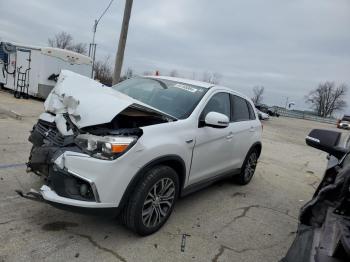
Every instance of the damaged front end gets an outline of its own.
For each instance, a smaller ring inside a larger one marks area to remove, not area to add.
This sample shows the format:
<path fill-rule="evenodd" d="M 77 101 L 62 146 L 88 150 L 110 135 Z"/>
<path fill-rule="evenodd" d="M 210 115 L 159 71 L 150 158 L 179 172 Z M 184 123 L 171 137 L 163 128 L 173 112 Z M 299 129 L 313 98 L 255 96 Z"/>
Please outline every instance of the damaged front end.
<path fill-rule="evenodd" d="M 21 196 L 35 200 L 44 200 L 52 204 L 70 204 L 77 206 L 91 207 L 93 203 L 101 203 L 100 206 L 110 206 L 111 202 L 102 205 L 101 194 L 102 186 L 99 187 L 95 173 L 87 176 L 85 169 L 83 174 L 69 169 L 66 164 L 67 157 L 76 158 L 81 161 L 97 162 L 101 167 L 105 163 L 108 168 L 114 168 L 109 164 L 130 150 L 143 134 L 142 126 L 164 123 L 175 120 L 170 117 L 155 110 L 136 103 L 133 99 L 101 85 L 95 81 L 67 71 L 62 71 L 56 87 L 45 102 L 45 111 L 34 126 L 28 140 L 33 144 L 27 165 L 27 171 L 32 172 L 39 176 L 42 182 L 40 189 L 31 189 L 28 193 L 18 192 Z"/>

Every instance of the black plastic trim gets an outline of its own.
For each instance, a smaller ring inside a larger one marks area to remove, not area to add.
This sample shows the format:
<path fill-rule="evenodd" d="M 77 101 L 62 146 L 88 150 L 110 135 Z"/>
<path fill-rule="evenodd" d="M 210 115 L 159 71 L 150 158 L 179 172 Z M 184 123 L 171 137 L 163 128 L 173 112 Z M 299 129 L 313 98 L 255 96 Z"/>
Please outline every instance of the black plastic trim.
<path fill-rule="evenodd" d="M 233 169 L 222 173 L 214 177 L 209 178 L 203 181 L 198 182 L 188 186 L 182 190 L 181 195 L 181 197 L 187 196 L 188 195 L 205 188 L 218 181 L 226 179 L 234 176 L 240 174 L 241 170 L 242 169 Z"/>
<path fill-rule="evenodd" d="M 119 215 L 120 211 L 121 210 L 117 207 L 109 208 L 90 208 L 75 206 L 58 203 L 49 201 L 44 201 L 47 203 L 56 208 L 74 213 L 77 213 L 87 215 L 100 216 L 115 217 Z"/>

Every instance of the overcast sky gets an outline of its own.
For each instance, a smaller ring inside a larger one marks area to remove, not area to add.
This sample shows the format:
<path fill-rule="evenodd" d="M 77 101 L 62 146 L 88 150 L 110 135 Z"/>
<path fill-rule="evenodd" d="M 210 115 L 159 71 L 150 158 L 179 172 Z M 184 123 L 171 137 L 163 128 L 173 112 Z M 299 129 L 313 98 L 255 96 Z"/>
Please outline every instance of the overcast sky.
<path fill-rule="evenodd" d="M 296 108 L 306 108 L 303 97 L 320 83 L 327 80 L 350 85 L 350 0 L 223 0 L 219 1 L 199 0 L 134 0 L 125 55 L 124 69 L 130 67 L 137 73 L 159 70 L 165 74 L 174 69 L 184 76 L 195 76 L 200 79 L 204 71 L 220 73 L 223 77 L 220 83 L 251 96 L 254 85 L 265 85 L 264 102 L 269 104 L 284 105 L 287 97 L 296 103 Z M 63 30 L 72 34 L 76 42 L 91 42 L 93 21 L 99 16 L 110 0 L 55 0 L 0 0 L 0 39 L 35 45 L 47 45 L 47 38 Z M 118 41 L 124 5 L 124 0 L 114 0 L 113 4 L 98 26 L 96 41 L 98 45 L 97 56 L 101 60 L 110 54 L 113 63 Z M 350 105 L 350 91 L 347 98 Z"/>

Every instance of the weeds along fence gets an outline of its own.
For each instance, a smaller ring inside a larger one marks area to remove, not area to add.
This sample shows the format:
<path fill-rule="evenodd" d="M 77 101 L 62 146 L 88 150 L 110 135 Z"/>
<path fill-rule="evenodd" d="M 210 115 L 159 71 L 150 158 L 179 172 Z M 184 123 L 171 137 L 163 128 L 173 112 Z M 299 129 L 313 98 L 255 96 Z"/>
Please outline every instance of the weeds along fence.
<path fill-rule="evenodd" d="M 310 113 L 300 111 L 296 111 L 284 109 L 279 108 L 278 110 L 277 108 L 278 113 L 282 116 L 294 118 L 309 120 L 314 121 L 331 124 L 335 124 L 337 123 L 337 119 L 333 118 L 325 118 L 309 114 Z"/>

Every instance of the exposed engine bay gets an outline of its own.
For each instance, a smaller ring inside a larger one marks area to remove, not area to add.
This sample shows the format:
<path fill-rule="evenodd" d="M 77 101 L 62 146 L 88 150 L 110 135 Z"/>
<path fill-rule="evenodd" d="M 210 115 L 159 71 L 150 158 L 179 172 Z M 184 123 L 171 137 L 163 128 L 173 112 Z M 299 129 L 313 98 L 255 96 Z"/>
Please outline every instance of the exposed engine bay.
<path fill-rule="evenodd" d="M 131 107 L 126 109 L 116 116 L 111 122 L 104 124 L 97 125 L 86 127 L 81 129 L 80 132 L 85 133 L 90 133 L 96 135 L 135 135 L 139 137 L 142 135 L 142 131 L 140 127 L 164 123 L 168 122 L 167 119 L 154 113 L 150 112 L 146 112 L 134 107 Z"/>
<path fill-rule="evenodd" d="M 56 152 L 61 152 L 69 149 L 69 151 L 85 153 L 92 155 L 92 153 L 84 149 L 79 142 L 77 138 L 81 135 L 107 136 L 126 137 L 132 137 L 137 140 L 143 133 L 141 127 L 169 122 L 167 120 L 167 119 L 153 112 L 147 112 L 131 106 L 123 111 L 110 122 L 108 123 L 85 127 L 80 129 L 78 129 L 70 119 L 68 114 L 64 114 L 66 129 L 72 132 L 72 135 L 64 135 L 59 131 L 55 122 L 50 122 L 40 119 L 31 132 L 29 140 L 33 145 L 28 164 L 29 170 L 41 175 L 41 174 L 48 175 L 48 166 L 54 157 Z"/>
<path fill-rule="evenodd" d="M 55 121 L 50 122 L 40 119 L 33 128 L 29 140 L 33 145 L 27 165 L 27 170 L 43 177 L 44 184 L 49 186 L 54 189 L 57 194 L 63 197 L 68 197 L 79 200 L 90 201 L 96 201 L 96 197 L 93 192 L 93 188 L 86 182 L 66 172 L 58 171 L 53 163 L 56 158 L 64 152 L 67 151 L 86 154 L 101 159 L 115 159 L 124 153 L 128 149 L 129 144 L 136 143 L 137 139 L 142 136 L 143 132 L 141 128 L 145 126 L 159 124 L 168 122 L 167 118 L 152 111 L 146 111 L 141 109 L 137 106 L 130 106 L 115 117 L 108 123 L 90 126 L 79 129 L 71 120 L 67 113 L 63 114 L 65 121 L 65 129 L 72 134 L 64 136 L 59 130 Z M 118 142 L 119 147 L 118 152 L 107 152 L 113 150 L 114 142 Z M 128 142 L 123 152 L 123 150 L 121 142 Z M 96 148 L 90 148 L 93 146 L 88 143 L 96 143 Z"/>

